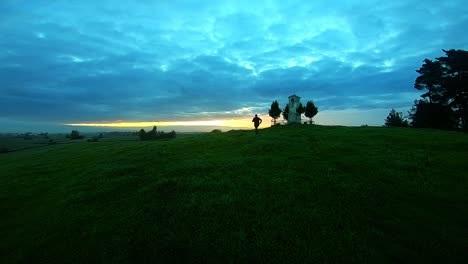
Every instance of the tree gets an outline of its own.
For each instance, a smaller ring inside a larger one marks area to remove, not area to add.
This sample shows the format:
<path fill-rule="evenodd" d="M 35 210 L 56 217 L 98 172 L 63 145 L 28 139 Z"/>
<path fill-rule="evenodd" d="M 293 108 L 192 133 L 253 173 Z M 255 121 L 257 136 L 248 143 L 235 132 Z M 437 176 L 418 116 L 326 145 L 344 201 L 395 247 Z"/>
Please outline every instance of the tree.
<path fill-rule="evenodd" d="M 305 116 L 309 118 L 310 125 L 312 122 L 312 118 L 318 113 L 318 109 L 313 102 L 314 101 L 308 101 L 305 108 Z"/>
<path fill-rule="evenodd" d="M 415 81 L 414 87 L 419 90 L 428 90 L 420 97 L 428 98 L 430 103 L 441 103 L 445 100 L 444 91 L 442 84 L 442 64 L 438 61 L 434 62 L 428 59 L 425 59 L 423 64 L 419 70 L 415 71 L 420 74 Z"/>
<path fill-rule="evenodd" d="M 296 107 L 296 112 L 301 115 L 305 112 L 305 108 L 302 104 L 301 102 L 297 108 Z"/>
<path fill-rule="evenodd" d="M 70 133 L 69 138 L 72 140 L 78 139 L 82 139 L 85 137 L 81 135 L 80 135 L 79 131 L 75 130 L 72 130 L 71 135 Z"/>
<path fill-rule="evenodd" d="M 406 127 L 408 126 L 408 122 L 401 112 L 396 112 L 396 110 L 394 109 L 392 109 L 389 114 L 385 120 L 385 124 L 386 126 L 401 127 Z"/>
<path fill-rule="evenodd" d="M 269 111 L 269 115 L 274 119 L 274 123 L 276 126 L 276 119 L 280 117 L 282 111 L 281 110 L 277 101 L 276 100 L 272 102 L 271 107 Z"/>
<path fill-rule="evenodd" d="M 446 94 L 449 99 L 449 106 L 453 109 L 458 120 L 459 126 L 468 131 L 468 51 L 450 49 L 452 50 L 443 50 L 446 54 L 446 56 L 437 58 L 440 62 L 443 68 L 443 85 L 446 89 Z"/>
<path fill-rule="evenodd" d="M 144 129 L 142 129 L 139 131 L 139 135 L 138 133 L 140 140 L 144 141 L 142 140 L 146 140 L 147 136 L 146 138 L 146 133 Z"/>
<path fill-rule="evenodd" d="M 426 58 L 421 68 L 417 71 L 420 75 L 416 78 L 415 85 L 415 89 L 428 91 L 422 95 L 423 99 L 428 99 L 428 101 L 416 101 L 414 107 L 411 117 L 422 118 L 411 123 L 421 124 L 420 120 L 425 120 L 423 123 L 435 128 L 447 127 L 451 127 L 453 122 L 455 122 L 453 129 L 460 127 L 468 131 L 468 51 L 450 49 L 452 50 L 443 50 L 445 56 L 436 58 L 435 62 Z M 435 115 L 433 119 L 443 123 L 437 124 L 426 119 L 431 118 L 428 114 Z M 443 111 L 441 114 L 434 111 L 435 108 Z M 445 117 L 447 120 L 440 120 Z"/>
<path fill-rule="evenodd" d="M 288 121 L 286 120 L 288 120 L 289 112 L 289 105 L 287 104 L 282 112 L 282 113 L 284 120 Z"/>
<path fill-rule="evenodd" d="M 158 134 L 157 131 L 157 127 L 155 126 L 153 126 L 153 129 L 149 131 L 148 131 L 146 135 L 148 139 L 154 139 L 156 138 Z"/>
<path fill-rule="evenodd" d="M 411 121 L 411 126 L 418 128 L 429 128 L 444 129 L 448 130 L 455 129 L 457 125 L 455 114 L 453 110 L 449 106 L 438 103 L 432 103 L 428 101 L 424 100 L 416 100 L 412 108 L 409 113 Z"/>
<path fill-rule="evenodd" d="M 176 132 L 174 131 L 168 132 L 170 133 L 166 133 L 163 131 L 157 131 L 156 125 L 155 127 L 154 125 L 153 129 L 147 132 L 146 133 L 144 129 L 141 129 L 138 133 L 140 140 L 144 141 L 145 140 L 156 140 L 165 139 L 176 138 Z"/>

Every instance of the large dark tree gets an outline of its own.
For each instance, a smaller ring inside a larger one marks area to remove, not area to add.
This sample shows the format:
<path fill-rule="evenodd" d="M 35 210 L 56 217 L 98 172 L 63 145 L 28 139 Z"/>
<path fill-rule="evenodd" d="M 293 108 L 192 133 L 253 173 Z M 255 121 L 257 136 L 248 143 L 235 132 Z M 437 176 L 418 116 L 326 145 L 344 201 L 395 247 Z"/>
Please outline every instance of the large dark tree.
<path fill-rule="evenodd" d="M 408 125 L 408 121 L 407 123 L 406 119 L 401 112 L 398 112 L 394 109 L 392 109 L 389 114 L 385 120 L 385 124 L 386 126 L 401 127 L 407 127 Z"/>
<path fill-rule="evenodd" d="M 441 63 L 444 75 L 442 79 L 442 83 L 446 90 L 446 95 L 448 99 L 449 105 L 455 112 L 460 127 L 466 130 L 468 129 L 468 51 L 462 50 L 443 50 L 446 54 L 446 56 L 437 58 Z"/>
<path fill-rule="evenodd" d="M 425 59 L 423 64 L 419 70 L 415 71 L 420 74 L 415 81 L 414 87 L 419 90 L 428 90 L 420 97 L 428 98 L 429 102 L 434 103 L 442 103 L 445 101 L 444 90 L 442 84 L 442 64 L 438 61 L 434 61 L 427 59 Z"/>
<path fill-rule="evenodd" d="M 411 126 L 418 128 L 428 128 L 445 129 L 449 130 L 451 129 L 455 129 L 457 126 L 456 118 L 454 112 L 448 105 L 444 105 L 439 103 L 432 103 L 425 100 L 416 100 L 414 105 L 409 114 L 411 121 Z"/>
<path fill-rule="evenodd" d="M 305 108 L 305 116 L 309 118 L 309 122 L 312 123 L 312 118 L 318 113 L 318 109 L 313 102 L 314 101 L 308 101 Z"/>
<path fill-rule="evenodd" d="M 416 71 L 420 74 L 416 79 L 415 84 L 415 88 L 419 90 L 427 90 L 422 96 L 426 101 L 417 101 L 409 118 L 424 116 L 424 127 L 428 126 L 436 128 L 446 128 L 451 127 L 451 124 L 455 122 L 454 128 L 460 127 L 464 129 L 468 129 L 468 51 L 451 49 L 453 50 L 443 50 L 447 56 L 440 57 L 433 61 L 425 59 L 421 68 Z M 443 123 L 438 125 L 431 121 L 427 121 L 426 118 L 431 118 L 434 114 L 433 119 Z M 442 110 L 443 114 L 437 114 L 436 109 Z M 413 121 L 414 124 L 421 124 L 419 120 Z M 448 120 L 439 120 L 444 117 Z M 420 113 L 417 111 L 425 111 Z"/>
<path fill-rule="evenodd" d="M 274 119 L 274 124 L 276 124 L 276 119 L 280 117 L 282 111 L 281 110 L 277 101 L 276 100 L 272 102 L 271 107 L 269 111 L 269 115 Z"/>
<path fill-rule="evenodd" d="M 287 104 L 282 112 L 282 113 L 284 120 L 288 121 L 286 120 L 288 120 L 289 112 L 289 105 Z"/>

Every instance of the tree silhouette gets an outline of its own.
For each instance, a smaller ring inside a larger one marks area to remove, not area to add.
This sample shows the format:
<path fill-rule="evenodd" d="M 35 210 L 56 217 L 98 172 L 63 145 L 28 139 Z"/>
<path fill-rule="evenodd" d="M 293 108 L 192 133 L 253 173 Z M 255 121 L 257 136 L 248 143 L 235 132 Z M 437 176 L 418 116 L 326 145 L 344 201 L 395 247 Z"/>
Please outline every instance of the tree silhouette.
<path fill-rule="evenodd" d="M 406 119 L 401 112 L 396 112 L 396 110 L 394 109 L 392 109 L 389 114 L 385 120 L 385 124 L 386 126 L 401 127 L 407 127 L 408 125 L 408 123 Z"/>
<path fill-rule="evenodd" d="M 157 127 L 155 126 L 154 125 L 153 129 L 147 132 L 146 133 L 144 129 L 141 129 L 138 133 L 140 140 L 144 141 L 145 140 L 156 140 L 165 139 L 176 138 L 176 132 L 174 131 L 168 132 L 170 133 L 166 133 L 163 131 L 157 131 Z"/>
<path fill-rule="evenodd" d="M 301 115 L 305 112 L 305 108 L 302 104 L 301 102 L 297 108 L 296 107 L 296 112 Z"/>
<path fill-rule="evenodd" d="M 149 131 L 148 130 L 146 137 L 147 135 L 148 139 L 155 139 L 157 136 L 157 127 L 155 126 L 153 126 L 153 129 Z"/>
<path fill-rule="evenodd" d="M 310 125 L 312 122 L 312 118 L 318 113 L 318 109 L 313 102 L 314 101 L 308 101 L 305 108 L 305 116 L 309 118 Z"/>
<path fill-rule="evenodd" d="M 419 90 L 423 90 L 427 89 L 427 92 L 420 96 L 424 98 L 428 98 L 430 103 L 442 103 L 445 98 L 444 94 L 444 90 L 442 86 L 442 64 L 438 61 L 434 62 L 428 59 L 425 59 L 423 64 L 419 70 L 415 71 L 420 74 L 415 81 L 414 87 Z"/>
<path fill-rule="evenodd" d="M 418 120 L 413 120 L 414 126 L 418 127 L 424 124 L 423 127 L 443 128 L 448 129 L 454 123 L 453 129 L 460 127 L 468 131 L 468 51 L 450 49 L 452 50 L 443 50 L 445 56 L 436 58 L 435 62 L 425 58 L 423 65 L 417 71 L 419 74 L 415 81 L 415 89 L 428 91 L 420 96 L 427 101 L 416 101 L 409 118 L 418 118 Z M 434 124 L 435 120 L 442 124 Z M 439 114 L 436 109 L 442 111 Z M 426 119 L 431 117 L 433 121 Z M 447 118 L 443 120 L 440 118 Z"/>
<path fill-rule="evenodd" d="M 272 102 L 271 107 L 269 111 L 269 116 L 270 116 L 274 119 L 274 123 L 276 126 L 276 119 L 280 117 L 282 111 L 281 110 L 277 101 L 276 100 Z"/>
<path fill-rule="evenodd" d="M 81 135 L 80 134 L 77 130 L 72 130 L 71 135 L 70 133 L 69 138 L 72 140 L 78 139 L 82 139 L 85 137 Z"/>
<path fill-rule="evenodd" d="M 286 104 L 286 105 L 283 111 L 282 112 L 282 113 L 284 120 L 288 121 L 286 120 L 288 120 L 289 112 L 289 104 Z"/>
<path fill-rule="evenodd" d="M 448 105 L 444 105 L 439 103 L 432 103 L 425 100 L 416 100 L 414 105 L 410 111 L 409 114 L 411 121 L 411 126 L 418 128 L 429 128 L 444 129 L 448 130 L 455 129 L 457 125 L 456 117 L 454 112 Z"/>
<path fill-rule="evenodd" d="M 138 134 L 139 134 L 140 141 L 141 140 L 146 140 L 147 136 L 146 138 L 146 133 L 144 129 L 141 129 Z"/>
<path fill-rule="evenodd" d="M 443 85 L 446 90 L 446 95 L 448 98 L 449 105 L 454 111 L 460 125 L 462 129 L 468 130 L 468 51 L 450 49 L 452 50 L 443 50 L 446 54 L 446 56 L 437 58 L 440 62 L 443 68 Z"/>

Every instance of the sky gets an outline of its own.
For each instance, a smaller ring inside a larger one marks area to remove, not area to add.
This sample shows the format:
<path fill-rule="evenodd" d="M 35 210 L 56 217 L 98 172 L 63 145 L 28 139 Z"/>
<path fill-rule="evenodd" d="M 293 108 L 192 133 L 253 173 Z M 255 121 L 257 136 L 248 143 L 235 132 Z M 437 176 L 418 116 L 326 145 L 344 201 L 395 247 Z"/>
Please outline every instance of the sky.
<path fill-rule="evenodd" d="M 320 110 L 314 122 L 325 125 L 383 125 L 386 116 L 392 108 L 406 113 L 422 92 L 413 88 L 416 73 L 425 58 L 433 59 L 443 55 L 442 49 L 468 49 L 468 6 L 464 0 L 446 1 L 395 0 L 391 1 L 358 0 L 338 1 L 315 1 L 275 0 L 265 1 L 239 0 L 235 1 L 143 0 L 138 1 L 98 0 L 63 1 L 53 0 L 0 0 L 0 132 L 51 131 L 68 131 L 73 128 L 114 130 L 120 127 L 127 130 L 154 125 L 184 131 L 210 129 L 214 127 L 238 128 L 251 127 L 253 114 L 259 114 L 264 120 L 263 128 L 271 125 L 268 110 L 273 100 L 278 100 L 282 108 L 291 94 L 298 94 L 303 104 L 312 99 Z"/>

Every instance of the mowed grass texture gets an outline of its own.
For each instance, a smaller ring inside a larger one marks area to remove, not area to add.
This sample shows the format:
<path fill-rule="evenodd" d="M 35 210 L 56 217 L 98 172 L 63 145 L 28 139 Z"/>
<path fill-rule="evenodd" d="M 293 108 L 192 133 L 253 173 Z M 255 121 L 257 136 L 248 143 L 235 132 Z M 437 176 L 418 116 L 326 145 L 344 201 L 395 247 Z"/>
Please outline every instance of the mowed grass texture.
<path fill-rule="evenodd" d="M 402 128 L 358 128 L 300 125 L 275 127 L 261 130 L 257 137 L 252 130 L 200 135 L 167 141 L 141 142 L 137 141 L 99 142 L 49 146 L 0 155 L 0 263 L 83 263 L 206 262 L 211 263 L 230 262 L 377 262 L 381 263 L 408 262 L 468 263 L 468 135 L 462 133 Z"/>

